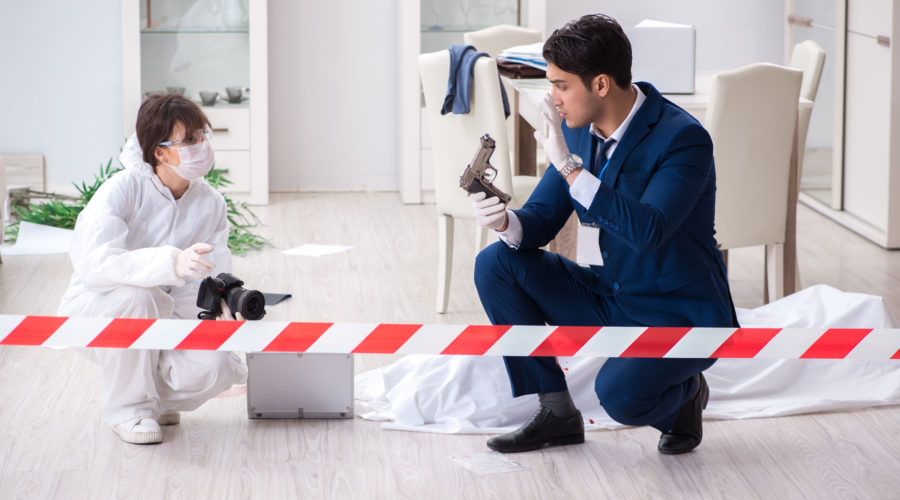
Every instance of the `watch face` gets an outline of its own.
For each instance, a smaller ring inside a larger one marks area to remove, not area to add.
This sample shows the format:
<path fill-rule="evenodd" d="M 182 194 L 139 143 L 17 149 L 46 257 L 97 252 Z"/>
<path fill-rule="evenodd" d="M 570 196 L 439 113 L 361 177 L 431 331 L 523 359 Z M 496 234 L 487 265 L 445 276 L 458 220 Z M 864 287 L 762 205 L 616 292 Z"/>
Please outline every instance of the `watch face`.
<path fill-rule="evenodd" d="M 581 167 L 583 165 L 583 161 L 581 157 L 575 154 L 570 154 L 570 157 L 573 162 L 577 167 Z"/>

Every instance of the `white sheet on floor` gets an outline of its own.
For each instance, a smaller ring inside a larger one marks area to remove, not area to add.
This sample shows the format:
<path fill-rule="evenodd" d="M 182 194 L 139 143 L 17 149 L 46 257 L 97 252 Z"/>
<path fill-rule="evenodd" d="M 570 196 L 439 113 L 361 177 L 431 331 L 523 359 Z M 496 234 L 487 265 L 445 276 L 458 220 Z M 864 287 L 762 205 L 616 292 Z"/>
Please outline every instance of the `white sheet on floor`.
<path fill-rule="evenodd" d="M 5 256 L 14 255 L 27 255 L 44 254 L 65 253 L 69 251 L 73 238 L 74 230 L 65 229 L 22 221 L 19 226 L 19 230 L 16 242 L 13 246 L 0 248 L 0 253 Z"/>
<path fill-rule="evenodd" d="M 501 357 L 409 355 L 388 366 L 357 375 L 355 382 L 358 413 L 362 418 L 385 421 L 383 428 L 444 433 L 505 433 L 521 425 L 536 410 L 536 395 L 512 398 L 505 368 Z M 705 372 L 711 391 L 709 404 L 703 415 L 707 418 L 740 419 L 900 404 L 900 361 L 820 360 L 722 359 Z M 753 310 L 738 309 L 739 321 L 743 327 L 850 328 L 891 328 L 893 323 L 881 297 L 847 292 L 823 285 L 818 285 Z M 605 358 L 560 358 L 574 401 L 584 416 L 587 429 L 620 428 L 600 407 L 594 392 L 594 379 Z"/>

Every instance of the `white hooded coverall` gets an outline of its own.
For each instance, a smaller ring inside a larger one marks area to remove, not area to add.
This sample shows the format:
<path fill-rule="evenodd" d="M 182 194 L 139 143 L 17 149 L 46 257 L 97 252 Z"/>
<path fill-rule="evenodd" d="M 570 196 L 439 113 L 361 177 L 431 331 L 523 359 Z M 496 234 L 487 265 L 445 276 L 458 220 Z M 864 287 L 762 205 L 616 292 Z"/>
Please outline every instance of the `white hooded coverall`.
<path fill-rule="evenodd" d="M 57 312 L 62 316 L 138 318 L 173 318 L 196 319 L 199 311 L 196 300 L 200 280 L 192 277 L 181 279 L 175 275 L 174 260 L 179 251 L 197 242 L 211 243 L 216 249 L 205 257 L 215 263 L 214 275 L 231 270 L 231 255 L 227 247 L 228 231 L 225 199 L 202 179 L 191 182 L 186 192 L 177 201 L 144 160 L 135 135 L 127 141 L 119 160 L 125 168 L 103 183 L 77 219 L 70 256 L 75 271 Z M 190 411 L 233 385 L 246 381 L 246 367 L 235 353 L 210 351 L 171 351 L 93 348 L 85 350 L 88 357 L 97 361 L 101 369 L 103 388 L 102 418 L 112 426 L 143 416 L 155 418 L 168 411 Z"/>

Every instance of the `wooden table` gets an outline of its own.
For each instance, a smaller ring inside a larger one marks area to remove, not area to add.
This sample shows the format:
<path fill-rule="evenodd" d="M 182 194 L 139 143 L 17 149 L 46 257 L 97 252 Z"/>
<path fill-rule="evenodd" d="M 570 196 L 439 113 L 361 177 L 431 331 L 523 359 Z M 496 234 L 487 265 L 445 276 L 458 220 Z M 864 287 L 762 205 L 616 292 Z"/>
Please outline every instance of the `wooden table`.
<path fill-rule="evenodd" d="M 547 79 L 508 79 L 504 77 L 507 87 L 513 90 L 511 97 L 512 112 L 517 116 L 511 143 L 513 150 L 513 175 L 536 175 L 536 143 L 532 135 L 536 127 L 544 127 L 539 108 L 540 102 L 551 88 Z M 797 134 L 795 126 L 794 144 L 791 156 L 788 191 L 788 209 L 784 250 L 784 296 L 793 293 L 797 290 L 796 224 L 796 209 L 799 185 L 798 178 Z M 717 72 L 703 72 L 697 74 L 695 80 L 695 94 L 664 94 L 662 95 L 687 111 L 704 124 L 713 75 Z M 550 246 L 550 250 L 574 260 L 576 244 L 577 217 L 573 214 Z M 811 108 L 814 102 L 801 98 L 798 103 L 798 108 Z"/>

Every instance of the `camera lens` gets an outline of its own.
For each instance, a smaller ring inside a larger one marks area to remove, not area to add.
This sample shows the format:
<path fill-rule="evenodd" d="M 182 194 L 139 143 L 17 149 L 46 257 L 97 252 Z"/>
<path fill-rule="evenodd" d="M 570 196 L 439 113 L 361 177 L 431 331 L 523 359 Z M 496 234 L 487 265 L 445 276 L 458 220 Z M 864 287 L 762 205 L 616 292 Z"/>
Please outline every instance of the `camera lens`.
<path fill-rule="evenodd" d="M 265 314 L 265 299 L 262 293 L 256 290 L 249 290 L 242 287 L 235 287 L 229 291 L 227 301 L 228 306 L 231 311 L 238 312 L 247 320 L 257 320 L 262 318 Z"/>

